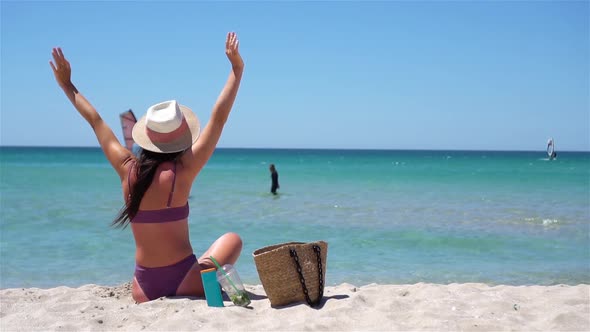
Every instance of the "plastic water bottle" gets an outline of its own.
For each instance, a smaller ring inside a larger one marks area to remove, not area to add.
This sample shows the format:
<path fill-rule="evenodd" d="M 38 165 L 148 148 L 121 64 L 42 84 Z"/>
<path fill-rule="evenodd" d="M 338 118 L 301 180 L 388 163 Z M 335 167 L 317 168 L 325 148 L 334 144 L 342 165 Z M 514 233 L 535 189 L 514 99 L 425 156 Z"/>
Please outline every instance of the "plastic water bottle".
<path fill-rule="evenodd" d="M 230 299 L 235 305 L 244 307 L 250 304 L 251 302 L 247 292 L 245 290 L 237 271 L 231 264 L 226 264 L 222 267 L 217 269 L 217 280 Z"/>

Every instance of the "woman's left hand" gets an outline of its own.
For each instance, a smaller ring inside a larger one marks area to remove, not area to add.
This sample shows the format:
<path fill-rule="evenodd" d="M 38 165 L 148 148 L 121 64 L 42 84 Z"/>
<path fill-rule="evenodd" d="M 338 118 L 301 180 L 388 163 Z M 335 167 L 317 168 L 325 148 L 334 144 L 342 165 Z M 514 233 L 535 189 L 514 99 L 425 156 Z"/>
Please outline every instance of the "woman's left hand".
<path fill-rule="evenodd" d="M 53 48 L 52 54 L 55 64 L 51 60 L 50 63 L 51 67 L 52 67 L 55 78 L 58 84 L 63 88 L 71 84 L 71 69 L 70 64 L 65 57 L 60 47 L 56 48 Z"/>
<path fill-rule="evenodd" d="M 231 32 L 227 34 L 226 43 L 226 50 L 225 52 L 229 60 L 234 68 L 242 70 L 244 66 L 243 60 L 239 52 L 239 41 L 236 32 Z"/>

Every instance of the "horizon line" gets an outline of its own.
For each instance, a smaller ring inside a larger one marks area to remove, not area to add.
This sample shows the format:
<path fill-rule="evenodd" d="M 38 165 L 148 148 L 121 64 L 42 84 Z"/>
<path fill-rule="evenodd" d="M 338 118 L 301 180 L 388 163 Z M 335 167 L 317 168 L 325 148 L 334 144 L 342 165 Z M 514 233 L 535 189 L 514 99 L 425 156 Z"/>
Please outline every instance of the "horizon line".
<path fill-rule="evenodd" d="M 315 150 L 338 151 L 445 151 L 468 152 L 547 152 L 543 149 L 535 150 L 517 149 L 513 150 L 491 149 L 452 149 L 437 148 L 433 149 L 423 148 L 357 148 L 332 148 L 316 147 L 312 148 L 298 147 L 229 147 L 225 146 L 223 147 L 216 147 L 216 149 L 231 149 L 238 150 L 236 149 L 249 150 Z M 4 145 L 0 144 L 0 148 L 76 148 L 101 149 L 101 146 L 73 146 L 61 145 L 57 146 L 43 145 Z M 560 150 L 560 152 L 581 152 L 590 153 L 590 150 Z"/>

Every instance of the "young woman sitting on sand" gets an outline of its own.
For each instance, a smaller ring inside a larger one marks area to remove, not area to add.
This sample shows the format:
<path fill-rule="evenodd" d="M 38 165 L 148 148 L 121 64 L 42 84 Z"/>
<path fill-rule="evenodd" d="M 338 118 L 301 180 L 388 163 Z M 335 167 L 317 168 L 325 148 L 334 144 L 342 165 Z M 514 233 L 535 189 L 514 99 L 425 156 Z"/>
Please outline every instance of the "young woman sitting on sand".
<path fill-rule="evenodd" d="M 221 264 L 235 264 L 242 250 L 242 240 L 236 233 L 226 233 L 215 241 L 197 261 L 189 239 L 188 222 L 189 209 L 188 198 L 194 180 L 213 153 L 229 115 L 240 85 L 244 64 L 238 49 L 239 43 L 236 33 L 228 33 L 225 52 L 232 66 L 229 77 L 213 108 L 210 120 L 201 133 L 198 119 L 190 109 L 171 100 L 151 106 L 144 117 L 139 120 L 133 129 L 133 138 L 142 149 L 137 158 L 122 145 L 94 108 L 77 89 L 71 81 L 71 67 L 60 48 L 54 48 L 52 54 L 54 62 L 49 61 L 57 82 L 76 109 L 88 122 L 93 129 L 105 155 L 120 177 L 125 204 L 112 225 L 126 227 L 130 222 L 136 245 L 136 265 L 132 289 L 133 299 L 138 302 L 150 301 L 164 296 L 204 296 L 200 270 L 216 266 L 208 257 L 212 256 Z"/>

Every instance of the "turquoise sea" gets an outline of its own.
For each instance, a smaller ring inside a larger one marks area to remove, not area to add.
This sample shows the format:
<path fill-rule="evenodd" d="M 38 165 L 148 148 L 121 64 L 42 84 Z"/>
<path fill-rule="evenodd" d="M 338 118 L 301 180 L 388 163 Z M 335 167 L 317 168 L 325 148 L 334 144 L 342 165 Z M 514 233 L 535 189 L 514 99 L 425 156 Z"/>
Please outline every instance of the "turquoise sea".
<path fill-rule="evenodd" d="M 281 242 L 324 240 L 329 243 L 326 284 L 331 285 L 347 282 L 357 285 L 372 283 L 432 283 L 479 282 L 491 284 L 539 285 L 590 283 L 590 152 L 558 152 L 558 159 L 549 162 L 545 152 L 310 150 L 264 149 L 218 149 L 195 182 L 191 196 L 190 235 L 197 256 L 222 233 L 232 231 L 239 233 L 244 241 L 243 253 L 236 266 L 245 284 L 260 284 L 252 257 L 254 249 Z M 129 281 L 134 269 L 134 244 L 130 229 L 112 229 L 109 224 L 123 203 L 119 180 L 99 148 L 44 148 L 0 147 L 0 288 L 74 286 L 85 284 L 117 285 Z M 277 164 L 281 187 L 277 196 L 270 194 L 269 163 Z"/>

